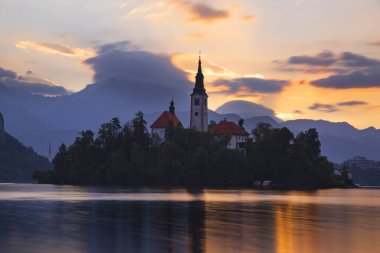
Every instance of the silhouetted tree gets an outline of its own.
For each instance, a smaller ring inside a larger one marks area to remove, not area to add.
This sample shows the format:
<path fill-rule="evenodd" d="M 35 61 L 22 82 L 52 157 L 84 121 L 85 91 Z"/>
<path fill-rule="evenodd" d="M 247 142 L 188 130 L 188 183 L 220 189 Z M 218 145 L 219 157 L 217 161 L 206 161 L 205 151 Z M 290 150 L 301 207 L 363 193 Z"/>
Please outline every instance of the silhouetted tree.
<path fill-rule="evenodd" d="M 238 124 L 239 126 L 243 128 L 244 123 L 244 119 L 240 118 L 242 119 L 239 119 Z"/>
<path fill-rule="evenodd" d="M 325 187 L 342 184 L 339 180 L 333 177 L 333 166 L 325 157 L 321 155 L 317 130 L 313 129 L 300 133 L 296 137 L 286 128 L 273 128 L 270 124 L 260 123 L 252 131 L 255 140 L 247 143 L 246 148 L 246 157 L 236 150 L 226 149 L 230 136 L 215 136 L 210 133 L 203 133 L 191 129 L 175 128 L 171 123 L 167 129 L 165 141 L 157 140 L 155 136 L 149 136 L 143 114 L 139 111 L 134 118 L 122 127 L 118 118 L 114 118 L 100 126 L 97 136 L 90 130 L 83 131 L 67 149 L 63 144 L 53 161 L 54 167 L 52 171 L 44 172 L 36 172 L 34 176 L 41 182 L 79 184 L 139 185 L 196 186 L 234 186 L 238 187 L 252 186 L 253 180 L 270 180 L 279 186 L 290 187 Z"/>

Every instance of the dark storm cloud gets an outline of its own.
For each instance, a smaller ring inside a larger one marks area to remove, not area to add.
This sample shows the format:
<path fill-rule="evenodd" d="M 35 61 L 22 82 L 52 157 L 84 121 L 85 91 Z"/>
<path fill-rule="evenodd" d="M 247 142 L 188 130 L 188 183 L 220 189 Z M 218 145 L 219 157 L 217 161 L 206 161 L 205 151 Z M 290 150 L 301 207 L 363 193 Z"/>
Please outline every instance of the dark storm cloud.
<path fill-rule="evenodd" d="M 141 108 L 147 111 L 156 110 L 161 110 L 170 100 L 173 96 L 178 107 L 184 110 L 187 106 L 188 93 L 189 94 L 193 85 L 188 81 L 186 73 L 173 65 L 169 55 L 156 54 L 144 51 L 136 51 L 128 48 L 128 42 L 123 42 L 105 45 L 99 48 L 98 55 L 85 61 L 85 63 L 91 66 L 95 72 L 94 80 L 97 84 L 106 87 L 107 85 L 107 90 L 114 90 L 120 94 L 125 94 L 126 98 L 139 104 L 141 103 Z M 194 69 L 197 63 L 195 58 Z M 151 108 L 158 105 L 160 107 Z"/>
<path fill-rule="evenodd" d="M 25 76 L 17 76 L 16 72 L 9 70 L 4 69 L 0 67 L 0 80 L 6 87 L 13 88 L 25 91 L 34 95 L 54 96 L 65 95 L 71 94 L 64 87 L 56 85 L 50 82 L 33 76 L 33 72 L 29 70 Z"/>
<path fill-rule="evenodd" d="M 326 78 L 319 79 L 311 82 L 312 85 L 319 87 L 339 89 L 359 88 L 380 87 L 380 70 L 367 73 L 363 73 L 359 71 L 355 71 L 355 72 L 344 75 L 332 75 Z"/>
<path fill-rule="evenodd" d="M 362 101 L 345 101 L 347 102 L 342 102 L 336 104 L 339 106 L 357 106 L 366 105 L 369 103 Z"/>
<path fill-rule="evenodd" d="M 280 93 L 283 89 L 289 82 L 284 80 L 270 80 L 255 78 L 238 78 L 230 80 L 220 79 L 215 81 L 210 85 L 217 86 L 227 86 L 228 90 L 221 91 L 221 93 L 232 94 L 241 92 L 246 91 L 244 92 L 259 93 Z"/>
<path fill-rule="evenodd" d="M 325 112 L 329 112 L 329 113 L 338 111 L 338 109 L 334 106 L 336 105 L 326 104 L 314 103 L 313 105 L 308 108 L 311 110 L 315 110 Z"/>

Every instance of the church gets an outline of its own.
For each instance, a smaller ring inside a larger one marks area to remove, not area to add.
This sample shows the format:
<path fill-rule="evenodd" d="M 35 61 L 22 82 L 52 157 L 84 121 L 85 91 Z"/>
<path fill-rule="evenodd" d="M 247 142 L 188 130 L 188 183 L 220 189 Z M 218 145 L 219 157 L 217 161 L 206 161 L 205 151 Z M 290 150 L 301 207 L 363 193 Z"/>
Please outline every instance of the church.
<path fill-rule="evenodd" d="M 200 132 L 209 132 L 217 136 L 226 135 L 231 137 L 230 142 L 227 146 L 227 148 L 240 150 L 244 147 L 244 143 L 247 142 L 248 136 L 249 134 L 240 126 L 233 122 L 224 120 L 209 129 L 208 112 L 208 95 L 207 95 L 204 83 L 204 76 L 202 70 L 202 64 L 201 59 L 199 56 L 197 73 L 195 77 L 195 84 L 192 92 L 190 96 L 190 128 Z M 183 126 L 181 122 L 178 118 L 175 113 L 174 101 L 172 100 L 169 107 L 169 111 L 164 111 L 154 122 L 151 126 L 152 131 L 152 135 L 157 135 L 161 141 L 165 141 L 165 132 L 167 127 L 171 124 L 176 128 L 182 128 Z"/>

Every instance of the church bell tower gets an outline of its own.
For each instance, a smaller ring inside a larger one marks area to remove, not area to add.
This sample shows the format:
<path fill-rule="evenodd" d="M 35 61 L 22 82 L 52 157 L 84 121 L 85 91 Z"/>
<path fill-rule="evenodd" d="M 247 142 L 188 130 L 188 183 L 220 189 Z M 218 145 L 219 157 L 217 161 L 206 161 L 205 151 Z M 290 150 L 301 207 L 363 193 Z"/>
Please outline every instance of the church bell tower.
<path fill-rule="evenodd" d="M 198 131 L 202 132 L 206 132 L 208 129 L 208 96 L 205 89 L 204 84 L 204 76 L 202 72 L 201 57 L 199 56 L 198 66 L 198 70 L 195 79 L 195 85 L 192 92 L 191 97 L 191 102 L 190 123 L 190 127 Z"/>

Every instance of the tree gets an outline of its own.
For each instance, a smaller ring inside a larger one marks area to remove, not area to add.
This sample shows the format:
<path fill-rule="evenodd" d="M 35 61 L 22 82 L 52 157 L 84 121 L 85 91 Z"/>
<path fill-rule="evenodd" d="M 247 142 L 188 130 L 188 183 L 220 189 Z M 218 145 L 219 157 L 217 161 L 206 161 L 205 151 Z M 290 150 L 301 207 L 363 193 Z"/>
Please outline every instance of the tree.
<path fill-rule="evenodd" d="M 327 187 L 333 184 L 333 164 L 321 155 L 320 144 L 317 131 L 312 128 L 295 136 L 286 128 L 273 128 L 270 124 L 260 123 L 252 131 L 255 141 L 246 142 L 247 153 L 246 157 L 236 150 L 226 149 L 230 136 L 215 136 L 209 132 L 203 133 L 191 129 L 175 128 L 171 123 L 166 130 L 166 140 L 162 142 L 153 135 L 149 136 L 142 112 L 137 112 L 135 118 L 122 127 L 118 118 L 114 118 L 100 126 L 97 136 L 90 130 L 82 131 L 73 143 L 67 148 L 63 144 L 53 160 L 54 169 L 47 172 L 35 172 L 34 175 L 39 181 L 59 184 L 66 183 L 80 185 L 85 184 L 186 186 L 194 185 L 201 186 L 237 187 L 252 186 L 253 180 L 271 180 L 276 185 L 286 187 Z M 350 182 L 346 178 L 339 181 L 341 186 Z M 239 125 L 244 125 L 242 120 Z M 334 179 L 337 186 L 338 180 Z"/>
<path fill-rule="evenodd" d="M 244 119 L 240 118 L 242 119 L 239 119 L 238 124 L 241 128 L 245 128 L 243 127 L 244 123 Z"/>
<path fill-rule="evenodd" d="M 208 127 L 208 129 L 211 129 L 216 126 L 216 122 L 214 120 L 210 120 Z"/>
<path fill-rule="evenodd" d="M 53 158 L 52 163 L 54 167 L 55 176 L 57 180 L 56 181 L 63 184 L 68 183 L 69 179 L 69 173 L 67 169 L 67 160 L 68 154 L 66 145 L 63 142 L 59 148 L 59 149 L 55 157 Z"/>
<path fill-rule="evenodd" d="M 143 113 L 140 111 L 135 114 L 135 118 L 132 120 L 132 124 L 134 141 L 138 143 L 142 148 L 144 148 L 150 145 L 151 141 L 150 140 L 149 134 L 146 127 L 146 122 L 144 118 Z"/>

